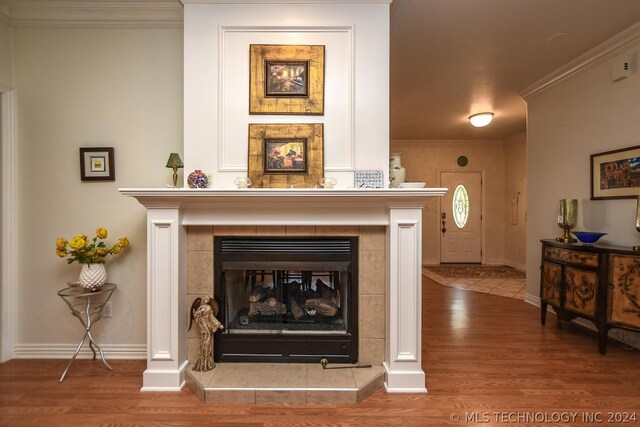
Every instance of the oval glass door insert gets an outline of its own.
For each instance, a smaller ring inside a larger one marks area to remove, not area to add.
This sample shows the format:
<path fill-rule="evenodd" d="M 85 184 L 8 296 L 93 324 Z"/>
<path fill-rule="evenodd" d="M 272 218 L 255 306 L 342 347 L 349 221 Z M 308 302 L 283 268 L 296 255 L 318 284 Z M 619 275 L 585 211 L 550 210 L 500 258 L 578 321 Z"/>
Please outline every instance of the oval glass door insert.
<path fill-rule="evenodd" d="M 469 216 L 469 199 L 467 190 L 463 184 L 456 185 L 453 195 L 452 204 L 452 209 L 454 220 L 458 228 L 464 228 L 467 223 Z"/>

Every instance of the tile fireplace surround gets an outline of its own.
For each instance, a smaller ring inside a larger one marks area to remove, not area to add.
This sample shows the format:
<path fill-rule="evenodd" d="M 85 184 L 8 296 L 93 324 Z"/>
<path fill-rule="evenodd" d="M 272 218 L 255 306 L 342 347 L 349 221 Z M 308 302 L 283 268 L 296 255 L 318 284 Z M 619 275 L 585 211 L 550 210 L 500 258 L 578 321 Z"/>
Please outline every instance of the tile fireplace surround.
<path fill-rule="evenodd" d="M 350 235 L 359 236 L 362 243 L 360 259 L 366 261 L 361 269 L 359 298 L 372 306 L 381 306 L 378 311 L 385 316 L 376 326 L 371 314 L 360 313 L 358 321 L 362 330 L 360 340 L 360 363 L 373 363 L 376 372 L 384 371 L 387 392 L 426 392 L 425 375 L 421 368 L 421 317 L 422 209 L 430 197 L 443 196 L 446 188 L 357 190 L 351 189 L 147 189 L 129 188 L 119 190 L 124 195 L 136 198 L 147 210 L 147 368 L 144 373 L 142 391 L 178 391 L 184 386 L 186 373 L 189 368 L 189 353 L 194 354 L 194 334 L 187 335 L 189 303 L 198 295 L 212 292 L 212 280 L 202 268 L 195 265 L 203 260 L 207 270 L 212 255 L 208 246 L 214 235 Z M 384 274 L 384 280 L 378 284 L 367 266 L 373 258 L 385 260 L 385 267 L 378 270 Z M 225 363 L 224 369 L 232 373 L 234 364 Z M 211 375 L 213 383 L 218 375 Z"/>

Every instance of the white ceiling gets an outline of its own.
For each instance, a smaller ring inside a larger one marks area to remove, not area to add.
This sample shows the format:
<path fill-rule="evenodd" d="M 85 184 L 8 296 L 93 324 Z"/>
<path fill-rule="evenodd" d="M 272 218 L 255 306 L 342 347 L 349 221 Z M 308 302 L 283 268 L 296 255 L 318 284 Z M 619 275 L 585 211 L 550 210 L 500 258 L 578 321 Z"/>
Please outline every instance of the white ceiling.
<path fill-rule="evenodd" d="M 525 130 L 525 103 L 518 94 L 524 89 L 592 48 L 640 21 L 640 0 L 396 0 L 391 20 L 391 140 L 502 139 Z M 469 115 L 484 111 L 494 111 L 494 121 L 487 128 L 473 128 L 466 119 Z"/>

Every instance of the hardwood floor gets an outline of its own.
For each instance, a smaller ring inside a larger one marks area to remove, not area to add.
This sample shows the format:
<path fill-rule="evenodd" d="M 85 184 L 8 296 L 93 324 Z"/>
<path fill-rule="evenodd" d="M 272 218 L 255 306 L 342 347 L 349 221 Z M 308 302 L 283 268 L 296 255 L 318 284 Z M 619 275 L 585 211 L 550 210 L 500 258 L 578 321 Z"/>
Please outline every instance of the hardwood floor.
<path fill-rule="evenodd" d="M 360 404 L 340 405 L 205 405 L 186 389 L 178 393 L 139 393 L 145 361 L 110 361 L 115 371 L 107 372 L 99 361 L 76 360 L 63 384 L 57 382 L 66 360 L 13 360 L 0 365 L 0 426 L 110 426 L 271 426 L 480 425 L 640 425 L 640 420 L 630 423 L 608 422 L 608 412 L 625 412 L 640 415 L 640 351 L 625 348 L 615 340 L 609 343 L 606 356 L 598 355 L 596 334 L 569 323 L 558 323 L 553 315 L 548 316 L 546 328 L 540 325 L 539 309 L 517 300 L 441 286 L 426 278 L 423 285 L 423 357 L 429 393 L 424 395 L 386 394 L 382 389 Z M 582 422 L 584 416 L 596 416 L 603 414 L 600 422 Z M 453 413 L 461 418 L 457 423 L 450 422 Z M 534 418 L 528 423 L 526 416 Z"/>

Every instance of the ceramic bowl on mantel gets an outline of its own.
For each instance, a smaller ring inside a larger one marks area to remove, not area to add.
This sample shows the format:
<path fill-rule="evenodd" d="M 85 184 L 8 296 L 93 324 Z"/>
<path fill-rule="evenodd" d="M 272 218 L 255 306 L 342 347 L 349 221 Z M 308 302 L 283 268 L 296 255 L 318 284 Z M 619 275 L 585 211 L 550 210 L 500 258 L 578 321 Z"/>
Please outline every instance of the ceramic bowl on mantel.
<path fill-rule="evenodd" d="M 580 242 L 590 244 L 596 243 L 600 238 L 607 234 L 608 233 L 594 232 L 576 231 L 572 231 L 572 232 Z"/>

